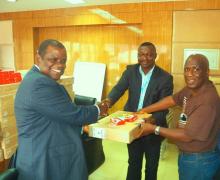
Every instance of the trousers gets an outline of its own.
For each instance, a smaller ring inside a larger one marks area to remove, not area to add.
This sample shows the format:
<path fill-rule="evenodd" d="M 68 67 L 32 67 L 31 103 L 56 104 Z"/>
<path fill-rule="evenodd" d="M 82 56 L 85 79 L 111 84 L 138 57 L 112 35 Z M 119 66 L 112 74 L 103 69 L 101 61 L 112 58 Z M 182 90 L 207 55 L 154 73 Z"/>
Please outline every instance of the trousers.
<path fill-rule="evenodd" d="M 147 137 L 143 137 L 137 140 L 136 140 L 130 144 L 128 144 L 128 152 L 129 158 L 128 163 L 129 163 L 126 180 L 141 180 L 141 179 L 142 171 L 141 173 L 142 167 L 143 157 L 145 156 L 146 161 L 145 172 L 145 180 L 156 180 L 157 178 L 157 172 L 160 153 L 161 140 L 153 138 Z"/>
<path fill-rule="evenodd" d="M 198 153 L 187 153 L 181 152 L 179 153 L 178 162 L 179 170 L 178 168 L 179 174 L 179 180 L 213 180 L 213 178 L 220 164 L 220 156 L 216 149 L 211 151 Z"/>

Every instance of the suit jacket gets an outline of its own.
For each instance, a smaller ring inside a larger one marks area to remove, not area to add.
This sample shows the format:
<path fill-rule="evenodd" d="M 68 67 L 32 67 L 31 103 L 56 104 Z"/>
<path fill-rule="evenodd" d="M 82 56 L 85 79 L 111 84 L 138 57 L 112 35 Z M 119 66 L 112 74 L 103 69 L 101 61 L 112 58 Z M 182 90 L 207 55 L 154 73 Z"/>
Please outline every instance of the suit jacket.
<path fill-rule="evenodd" d="M 141 75 L 139 71 L 139 64 L 134 64 L 136 65 L 131 65 L 127 66 L 127 68 L 123 73 L 120 79 L 116 85 L 113 88 L 109 94 L 108 97 L 112 100 L 113 104 L 124 94 L 127 89 L 128 91 L 128 99 L 124 107 L 124 110 L 127 111 L 136 112 L 137 110 L 138 105 L 140 96 L 142 79 Z M 143 103 L 143 107 L 147 106 L 156 102 L 167 96 L 171 95 L 173 92 L 173 77 L 168 73 L 159 67 L 155 66 L 147 89 L 145 95 L 144 101 Z M 167 127 L 166 116 L 168 112 L 168 110 L 164 110 L 166 111 L 161 111 L 152 113 L 152 115 L 155 119 L 156 120 L 156 124 L 160 126 Z"/>
<path fill-rule="evenodd" d="M 16 167 L 19 172 L 19 180 L 84 180 L 88 179 L 87 171 L 81 139 L 81 127 L 82 125 L 96 122 L 98 117 L 98 109 L 94 106 L 77 106 L 73 103 L 65 89 L 65 88 L 49 77 L 39 72 L 39 70 L 34 66 L 27 74 L 20 85 L 17 92 L 15 100 L 15 108 L 16 120 L 18 131 L 18 146 L 16 160 Z"/>

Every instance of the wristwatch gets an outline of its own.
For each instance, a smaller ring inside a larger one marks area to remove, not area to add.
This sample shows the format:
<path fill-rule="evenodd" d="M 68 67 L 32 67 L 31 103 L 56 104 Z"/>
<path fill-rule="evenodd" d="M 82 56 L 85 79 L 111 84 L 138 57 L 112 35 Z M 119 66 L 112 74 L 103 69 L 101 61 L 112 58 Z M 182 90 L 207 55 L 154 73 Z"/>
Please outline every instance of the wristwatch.
<path fill-rule="evenodd" d="M 154 131 L 155 135 L 159 135 L 160 133 L 160 126 L 156 126 L 155 130 Z"/>

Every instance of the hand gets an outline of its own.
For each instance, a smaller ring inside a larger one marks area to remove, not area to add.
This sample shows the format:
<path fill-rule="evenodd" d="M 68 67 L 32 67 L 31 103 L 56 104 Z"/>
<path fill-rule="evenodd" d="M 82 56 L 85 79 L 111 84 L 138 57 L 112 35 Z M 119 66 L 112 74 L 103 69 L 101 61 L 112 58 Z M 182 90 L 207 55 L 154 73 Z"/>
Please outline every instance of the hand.
<path fill-rule="evenodd" d="M 100 116 L 107 116 L 108 114 L 108 110 L 109 108 L 107 104 L 102 102 L 96 105 L 99 107 L 100 112 Z"/>
<path fill-rule="evenodd" d="M 103 103 L 107 106 L 109 107 L 107 108 L 110 108 L 112 104 L 110 99 L 108 98 L 105 99 L 100 102 Z"/>
<path fill-rule="evenodd" d="M 134 113 L 137 114 L 143 114 L 147 112 L 145 112 L 141 109 L 142 110 L 140 110 Z"/>
<path fill-rule="evenodd" d="M 150 118 L 143 118 L 145 123 L 156 124 L 156 120 L 152 117 L 148 117 Z"/>
<path fill-rule="evenodd" d="M 86 125 L 84 126 L 83 127 L 83 132 L 87 134 L 89 133 L 89 127 L 90 126 Z"/>
<path fill-rule="evenodd" d="M 147 123 L 142 123 L 141 126 L 142 130 L 143 128 L 142 136 L 144 136 L 148 135 L 152 133 L 154 133 L 154 131 L 156 127 L 156 126 L 150 123 L 146 122 Z"/>
<path fill-rule="evenodd" d="M 145 112 L 140 111 L 132 113 L 138 117 L 138 119 L 143 119 L 145 123 L 147 122 L 148 123 L 155 124 L 155 120 L 156 121 L 151 115 L 149 118 L 149 114 Z"/>
<path fill-rule="evenodd" d="M 143 136 L 149 135 L 149 134 L 153 133 L 156 127 L 155 125 L 148 123 L 142 123 L 140 127 L 140 131 L 139 129 L 138 131 L 134 133 L 134 137 L 135 139 L 139 138 Z"/>

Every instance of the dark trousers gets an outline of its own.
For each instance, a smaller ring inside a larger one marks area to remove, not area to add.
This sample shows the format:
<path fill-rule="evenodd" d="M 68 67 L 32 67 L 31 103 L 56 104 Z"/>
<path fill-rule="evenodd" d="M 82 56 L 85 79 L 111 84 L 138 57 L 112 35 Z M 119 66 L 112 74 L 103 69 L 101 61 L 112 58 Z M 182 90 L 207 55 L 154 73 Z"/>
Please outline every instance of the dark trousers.
<path fill-rule="evenodd" d="M 146 162 L 145 171 L 145 180 L 156 180 L 157 178 L 157 172 L 160 154 L 160 151 L 161 139 L 157 138 L 153 138 L 148 136 L 147 137 L 143 137 L 139 139 L 134 141 L 130 144 L 128 144 L 128 152 L 129 158 L 128 162 L 129 164 L 127 174 L 127 180 L 141 180 L 141 172 L 142 168 L 143 156 L 145 155 Z"/>

